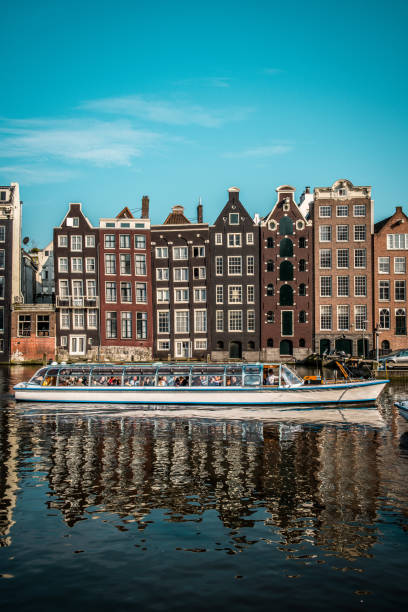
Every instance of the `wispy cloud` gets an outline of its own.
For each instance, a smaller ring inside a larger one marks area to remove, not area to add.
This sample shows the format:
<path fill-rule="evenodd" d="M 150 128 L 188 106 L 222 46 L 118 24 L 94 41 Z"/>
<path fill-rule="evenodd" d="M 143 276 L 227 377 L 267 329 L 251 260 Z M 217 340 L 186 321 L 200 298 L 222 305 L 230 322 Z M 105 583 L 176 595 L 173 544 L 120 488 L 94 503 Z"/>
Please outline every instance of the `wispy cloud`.
<path fill-rule="evenodd" d="M 229 88 L 231 84 L 232 78 L 224 76 L 213 76 L 209 77 L 198 77 L 190 78 L 179 80 L 174 83 L 175 85 L 182 86 L 201 85 L 205 87 L 224 88 Z"/>
<path fill-rule="evenodd" d="M 266 68 L 263 70 L 263 74 L 270 75 L 276 75 L 284 73 L 284 70 L 283 70 L 279 68 L 268 67 L 270 68 Z"/>
<path fill-rule="evenodd" d="M 136 117 L 143 120 L 177 126 L 194 125 L 213 128 L 218 127 L 228 122 L 244 120 L 253 110 L 248 108 L 209 109 L 200 105 L 183 102 L 163 100 L 158 100 L 137 95 L 128 96 L 89 101 L 82 104 L 81 108 L 88 110 L 112 114 L 118 114 L 124 117 Z"/>
<path fill-rule="evenodd" d="M 13 181 L 22 182 L 27 185 L 34 184 L 43 184 L 65 182 L 73 178 L 76 174 L 73 170 L 65 169 L 53 169 L 47 166 L 39 166 L 11 165 L 9 166 L 0 166 L 0 176 L 6 177 L 4 183 L 8 184 Z"/>
<path fill-rule="evenodd" d="M 129 121 L 119 120 L 110 122 L 87 119 L 76 119 L 74 120 L 14 120 L 0 126 L 0 135 L 4 134 L 0 149 L 0 157 L 40 159 L 42 160 L 57 159 L 74 162 L 84 161 L 97 166 L 116 166 L 131 165 L 133 157 L 140 157 L 145 150 L 158 145 L 162 139 L 162 135 L 148 130 L 136 129 Z"/>
<path fill-rule="evenodd" d="M 285 144 L 275 144 L 245 149 L 246 150 L 226 152 L 222 154 L 222 157 L 229 158 L 263 158 L 287 153 L 293 150 L 293 146 L 289 144 Z"/>

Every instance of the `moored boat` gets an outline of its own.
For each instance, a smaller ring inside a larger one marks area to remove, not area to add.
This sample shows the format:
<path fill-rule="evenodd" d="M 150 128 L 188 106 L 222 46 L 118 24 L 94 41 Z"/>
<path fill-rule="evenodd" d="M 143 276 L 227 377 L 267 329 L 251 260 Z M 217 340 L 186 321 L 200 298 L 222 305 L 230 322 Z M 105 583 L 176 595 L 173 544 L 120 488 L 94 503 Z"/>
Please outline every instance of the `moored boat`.
<path fill-rule="evenodd" d="M 398 406 L 399 412 L 404 418 L 408 420 L 408 400 L 401 400 L 399 401 L 394 403 L 394 404 L 397 408 Z"/>
<path fill-rule="evenodd" d="M 291 405 L 323 405 L 365 403 L 374 402 L 389 381 L 385 380 L 362 380 L 326 381 L 313 377 L 300 378 L 294 371 L 284 364 L 262 364 L 258 363 L 244 364 L 170 364 L 158 363 L 146 365 L 127 365 L 123 366 L 103 364 L 55 364 L 42 368 L 27 382 L 21 382 L 14 386 L 15 398 L 21 401 L 44 402 L 145 404 L 184 405 L 258 406 Z"/>

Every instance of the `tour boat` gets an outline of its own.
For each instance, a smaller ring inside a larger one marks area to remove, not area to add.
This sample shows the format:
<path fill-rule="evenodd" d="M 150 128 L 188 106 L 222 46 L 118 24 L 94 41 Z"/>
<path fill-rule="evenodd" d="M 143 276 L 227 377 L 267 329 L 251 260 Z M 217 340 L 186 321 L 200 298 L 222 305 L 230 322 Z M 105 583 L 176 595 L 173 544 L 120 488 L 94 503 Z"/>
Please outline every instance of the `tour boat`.
<path fill-rule="evenodd" d="M 144 365 L 72 364 L 54 364 L 42 368 L 27 382 L 21 382 L 14 386 L 15 399 L 33 402 L 105 403 L 178 405 L 262 406 L 315 404 L 322 405 L 365 403 L 374 402 L 389 381 L 385 380 L 365 380 L 323 381 L 318 377 L 309 376 L 302 379 L 285 364 L 240 363 L 228 364 L 175 364 L 157 363 Z"/>
<path fill-rule="evenodd" d="M 402 401 L 395 402 L 394 405 L 399 408 L 399 413 L 406 419 L 408 420 L 408 401 L 406 400 L 400 400 Z"/>

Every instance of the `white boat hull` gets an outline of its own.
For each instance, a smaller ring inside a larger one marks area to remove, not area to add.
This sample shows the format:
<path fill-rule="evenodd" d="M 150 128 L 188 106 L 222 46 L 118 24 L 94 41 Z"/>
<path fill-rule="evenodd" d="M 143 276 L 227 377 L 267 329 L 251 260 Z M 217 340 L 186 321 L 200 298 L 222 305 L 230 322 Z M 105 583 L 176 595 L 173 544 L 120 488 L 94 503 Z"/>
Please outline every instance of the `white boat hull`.
<path fill-rule="evenodd" d="M 36 402 L 91 403 L 151 404 L 174 405 L 214 405 L 231 406 L 244 405 L 251 406 L 300 405 L 304 404 L 313 405 L 347 404 L 375 402 L 388 382 L 383 380 L 342 384 L 265 389 L 220 387 L 215 388 L 151 387 L 136 388 L 124 387 L 46 387 L 24 383 L 20 383 L 14 387 L 16 400 Z"/>

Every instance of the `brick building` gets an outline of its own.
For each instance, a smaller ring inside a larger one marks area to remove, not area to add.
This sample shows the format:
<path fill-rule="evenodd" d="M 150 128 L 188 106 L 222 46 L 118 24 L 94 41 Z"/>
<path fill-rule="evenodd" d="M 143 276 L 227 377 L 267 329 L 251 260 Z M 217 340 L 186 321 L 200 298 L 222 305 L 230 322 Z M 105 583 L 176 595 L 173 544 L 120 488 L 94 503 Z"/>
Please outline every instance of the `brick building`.
<path fill-rule="evenodd" d="M 136 220 L 126 206 L 115 218 L 100 220 L 100 264 L 99 268 L 101 292 L 101 333 L 101 359 L 112 360 L 138 361 L 152 359 L 153 336 L 150 240 L 149 199 L 145 195 L 142 200 L 142 218 Z"/>
<path fill-rule="evenodd" d="M 408 217 L 402 212 L 402 207 L 398 206 L 393 215 L 375 224 L 374 229 L 374 320 L 376 347 L 383 353 L 407 347 L 407 264 L 408 242 Z"/>
<path fill-rule="evenodd" d="M 306 219 L 294 199 L 295 188 L 285 185 L 277 188 L 277 201 L 273 209 L 261 222 L 260 282 L 261 290 L 261 339 L 262 355 L 264 360 L 276 360 L 282 357 L 293 356 L 301 360 L 313 351 L 313 319 L 314 315 L 313 302 L 314 297 L 313 284 L 313 230 L 311 220 Z"/>
<path fill-rule="evenodd" d="M 10 361 L 14 363 L 27 362 L 31 361 L 35 362 L 52 360 L 55 358 L 56 342 L 56 319 L 54 307 L 49 304 L 19 304 L 14 306 L 11 316 L 11 352 Z"/>
<path fill-rule="evenodd" d="M 10 358 L 11 342 L 11 311 L 14 304 L 22 303 L 23 299 L 21 289 L 21 204 L 18 183 L 12 183 L 7 186 L 0 186 L 0 362 L 8 362 Z"/>
<path fill-rule="evenodd" d="M 314 234 L 315 286 L 315 351 L 322 353 L 326 350 L 341 350 L 348 354 L 359 355 L 367 355 L 373 345 L 372 268 L 373 202 L 371 198 L 371 187 L 363 186 L 354 186 L 349 180 L 338 180 L 330 187 L 315 188 L 312 215 Z"/>
<path fill-rule="evenodd" d="M 205 359 L 207 355 L 208 345 L 207 300 L 209 260 L 209 225 L 203 222 L 203 209 L 200 203 L 197 208 L 197 222 L 192 222 L 185 217 L 183 206 L 175 206 L 162 225 L 151 226 L 153 281 L 154 327 L 154 354 L 161 359 L 166 359 L 170 356 L 177 359 L 183 359 L 191 357 Z"/>
<path fill-rule="evenodd" d="M 209 335 L 211 355 L 213 359 L 243 358 L 247 360 L 255 360 L 259 359 L 260 343 L 259 291 L 259 224 L 253 220 L 239 199 L 239 190 L 236 186 L 228 189 L 229 199 L 210 230 L 210 259 L 209 272 L 211 281 L 209 285 Z"/>
<path fill-rule="evenodd" d="M 100 338 L 99 333 L 99 307 L 98 262 L 99 234 L 98 228 L 94 228 L 82 211 L 81 203 L 70 203 L 69 209 L 60 226 L 54 229 L 53 241 L 56 302 L 57 319 L 56 323 L 57 351 L 58 357 L 62 360 L 69 359 L 86 359 L 98 361 Z"/>

